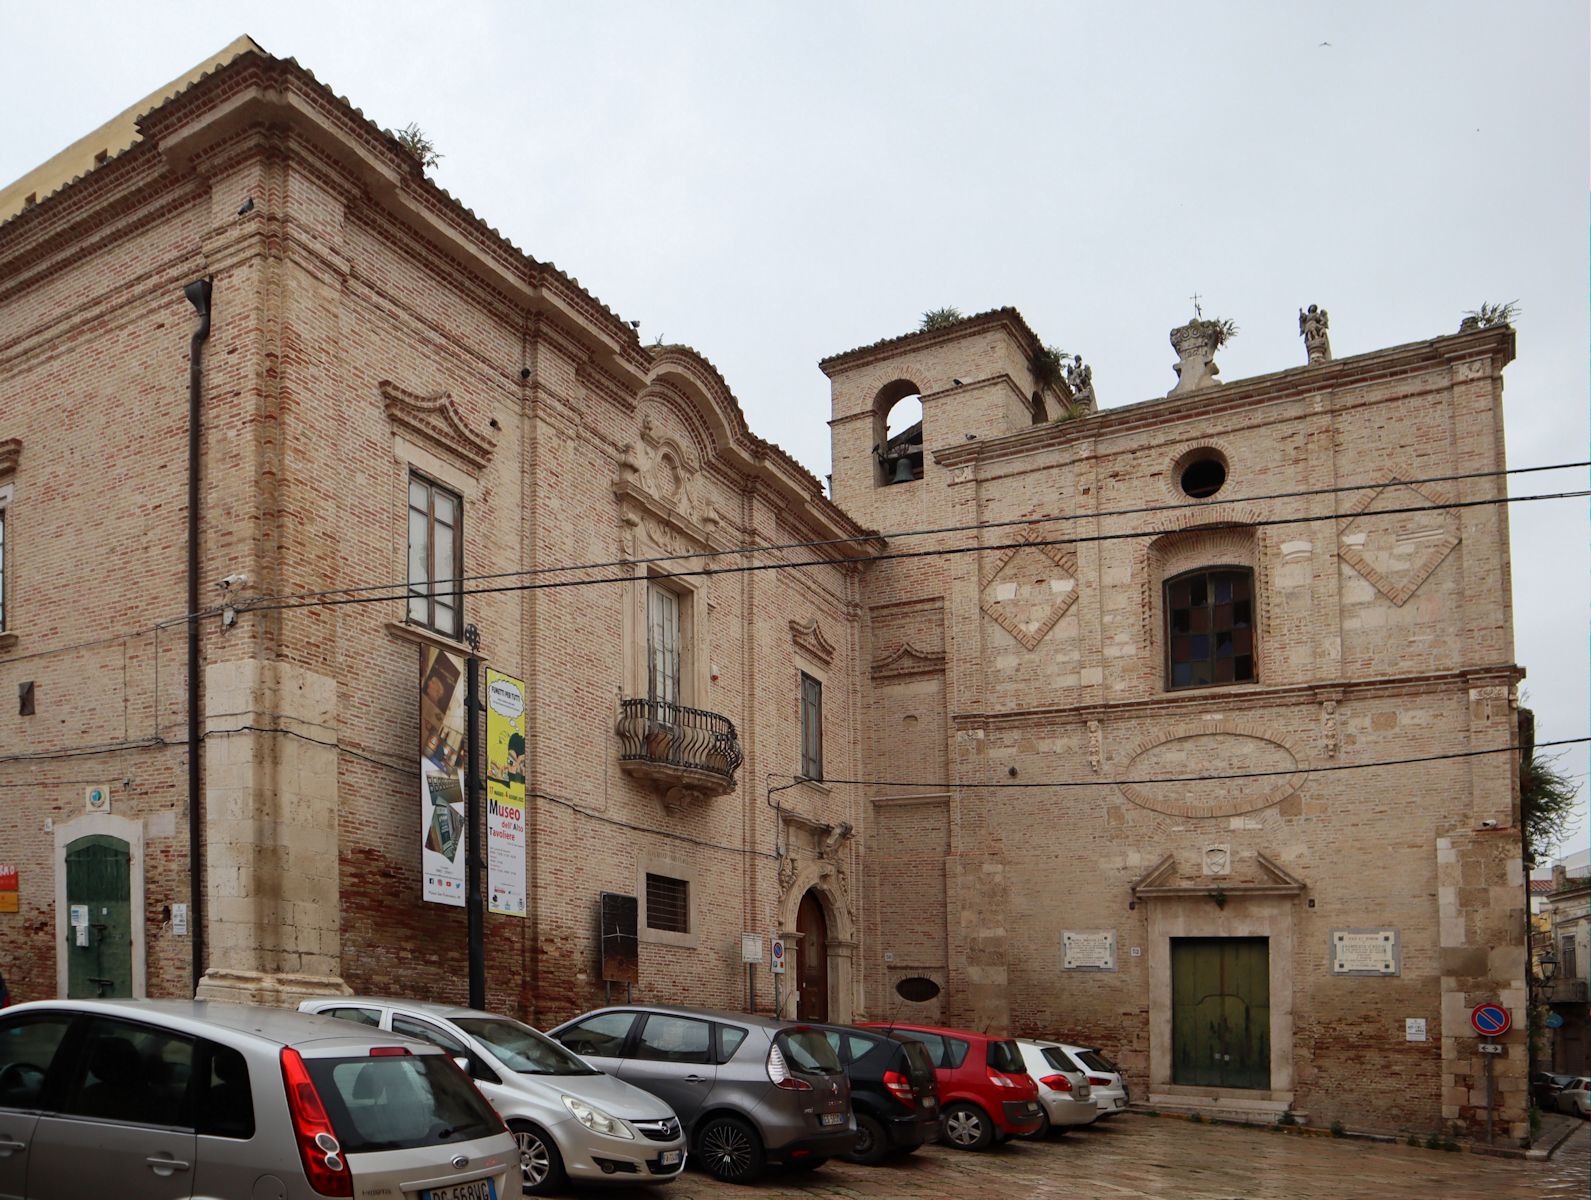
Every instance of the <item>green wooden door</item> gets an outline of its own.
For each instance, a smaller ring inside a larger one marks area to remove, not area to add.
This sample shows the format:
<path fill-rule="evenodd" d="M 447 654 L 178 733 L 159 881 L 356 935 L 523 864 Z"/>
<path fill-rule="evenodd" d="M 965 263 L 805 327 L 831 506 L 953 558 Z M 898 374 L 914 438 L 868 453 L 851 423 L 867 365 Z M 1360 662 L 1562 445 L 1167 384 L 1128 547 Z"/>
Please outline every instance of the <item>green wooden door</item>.
<path fill-rule="evenodd" d="M 86 933 L 81 939 L 69 916 L 67 930 L 68 998 L 128 997 L 132 996 L 132 949 L 129 845 L 124 840 L 96 833 L 73 841 L 66 849 L 66 894 L 69 913 L 74 905 L 86 909 Z"/>
<path fill-rule="evenodd" d="M 1173 1082 L 1188 1085 L 1256 1089 L 1269 1089 L 1270 1037 L 1268 939 L 1262 938 L 1172 938 Z"/>

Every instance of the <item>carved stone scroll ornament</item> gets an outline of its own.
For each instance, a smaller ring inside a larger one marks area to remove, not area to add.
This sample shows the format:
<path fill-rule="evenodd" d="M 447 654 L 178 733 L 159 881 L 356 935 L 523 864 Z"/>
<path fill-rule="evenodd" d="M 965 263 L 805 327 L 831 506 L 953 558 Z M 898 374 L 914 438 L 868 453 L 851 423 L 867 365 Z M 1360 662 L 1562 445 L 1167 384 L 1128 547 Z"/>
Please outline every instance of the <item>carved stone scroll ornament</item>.
<path fill-rule="evenodd" d="M 778 867 L 778 877 L 781 896 L 787 895 L 793 886 L 799 873 L 799 864 L 797 856 L 793 850 L 787 850 Z"/>
<path fill-rule="evenodd" d="M 1329 321 L 1327 311 L 1312 303 L 1307 310 L 1299 309 L 1299 328 L 1306 345 L 1307 361 L 1311 366 L 1331 360 L 1331 353 L 1328 334 Z"/>
<path fill-rule="evenodd" d="M 1100 772 L 1102 768 L 1102 732 L 1100 722 L 1096 720 L 1092 720 L 1087 723 L 1089 761 L 1092 770 L 1096 773 Z"/>
<path fill-rule="evenodd" d="M 1179 379 L 1167 395 L 1175 395 L 1222 383 L 1217 377 L 1220 370 L 1213 357 L 1222 340 L 1222 329 L 1218 321 L 1196 318 L 1188 323 L 1172 330 L 1169 335 L 1172 346 L 1179 356 L 1179 362 L 1172 366 Z"/>
<path fill-rule="evenodd" d="M 1336 757 L 1340 747 L 1337 717 L 1337 702 L 1332 699 L 1322 702 L 1322 737 L 1324 751 L 1327 757 Z"/>

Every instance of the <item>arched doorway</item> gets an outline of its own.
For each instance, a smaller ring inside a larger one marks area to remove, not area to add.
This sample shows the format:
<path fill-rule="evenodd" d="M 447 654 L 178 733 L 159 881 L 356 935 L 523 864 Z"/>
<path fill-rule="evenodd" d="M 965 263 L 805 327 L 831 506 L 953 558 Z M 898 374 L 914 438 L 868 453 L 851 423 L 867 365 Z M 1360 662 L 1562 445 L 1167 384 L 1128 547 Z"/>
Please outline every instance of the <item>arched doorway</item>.
<path fill-rule="evenodd" d="M 69 843 L 65 853 L 65 894 L 71 914 L 66 951 L 69 998 L 124 997 L 134 996 L 130 848 L 125 840 L 106 834 L 91 834 Z"/>
<path fill-rule="evenodd" d="M 810 890 L 803 895 L 798 907 L 797 920 L 798 945 L 797 954 L 798 1019 L 816 1022 L 827 1022 L 829 1013 L 828 944 L 828 923 L 816 891 Z"/>

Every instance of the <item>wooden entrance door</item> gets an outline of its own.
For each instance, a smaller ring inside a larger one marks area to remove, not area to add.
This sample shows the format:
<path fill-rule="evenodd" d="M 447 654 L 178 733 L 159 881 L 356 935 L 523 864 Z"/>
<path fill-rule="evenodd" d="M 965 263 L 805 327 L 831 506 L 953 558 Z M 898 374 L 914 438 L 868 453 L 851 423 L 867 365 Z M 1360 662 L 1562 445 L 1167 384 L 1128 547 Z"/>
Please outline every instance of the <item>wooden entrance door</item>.
<path fill-rule="evenodd" d="M 1173 938 L 1172 942 L 1173 1082 L 1187 1085 L 1253 1089 L 1269 1089 L 1270 1039 L 1268 938 Z"/>
<path fill-rule="evenodd" d="M 76 840 L 67 847 L 65 858 L 67 904 L 84 920 L 82 935 L 70 922 L 67 927 L 68 998 L 127 997 L 132 996 L 132 950 L 130 876 L 130 849 L 124 840 L 97 833 Z"/>
<path fill-rule="evenodd" d="M 827 923 L 821 904 L 814 892 L 809 891 L 801 899 L 797 915 L 798 951 L 797 985 L 799 990 L 797 1019 L 825 1023 L 828 1019 Z"/>

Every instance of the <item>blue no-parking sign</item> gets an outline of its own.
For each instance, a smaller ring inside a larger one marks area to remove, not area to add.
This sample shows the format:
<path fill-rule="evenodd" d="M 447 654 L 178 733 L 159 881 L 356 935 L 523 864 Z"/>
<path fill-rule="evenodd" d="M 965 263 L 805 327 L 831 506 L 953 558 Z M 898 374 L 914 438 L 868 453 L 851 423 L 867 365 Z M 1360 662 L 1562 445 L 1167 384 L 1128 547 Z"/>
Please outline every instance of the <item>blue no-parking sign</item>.
<path fill-rule="evenodd" d="M 1506 1033 L 1511 1026 L 1511 1017 L 1507 1009 L 1495 1003 L 1486 1003 L 1475 1006 L 1471 1014 L 1471 1024 L 1478 1034 L 1489 1037 Z"/>

